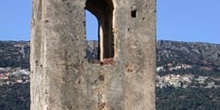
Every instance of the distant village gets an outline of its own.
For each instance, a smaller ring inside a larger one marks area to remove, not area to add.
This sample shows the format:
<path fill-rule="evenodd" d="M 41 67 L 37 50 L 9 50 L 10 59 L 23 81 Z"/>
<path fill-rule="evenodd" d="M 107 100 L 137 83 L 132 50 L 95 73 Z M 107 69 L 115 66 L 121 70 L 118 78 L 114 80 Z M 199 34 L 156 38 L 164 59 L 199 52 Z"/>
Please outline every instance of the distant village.
<path fill-rule="evenodd" d="M 156 70 L 157 72 L 164 71 L 168 71 L 167 74 L 162 76 L 158 75 L 156 77 L 156 87 L 162 88 L 167 87 L 176 87 L 174 88 L 180 87 L 184 88 L 191 87 L 196 88 L 200 87 L 205 88 L 220 88 L 220 78 L 218 77 L 212 77 L 208 76 L 196 75 L 190 73 L 186 73 L 182 74 L 181 75 L 177 73 L 178 74 L 169 74 L 170 71 L 172 71 L 176 70 L 178 73 L 178 70 L 183 69 L 189 69 L 193 68 L 192 65 L 182 64 L 174 66 L 170 63 L 171 64 L 167 64 L 167 68 L 165 70 L 164 66 L 157 67 Z M 202 67 L 199 69 L 206 70 L 210 70 L 211 68 L 206 67 Z"/>
<path fill-rule="evenodd" d="M 190 73 L 186 73 L 181 75 L 179 74 L 171 74 L 167 73 L 167 74 L 162 76 L 158 75 L 156 75 L 156 87 L 160 88 L 173 87 L 177 88 L 178 87 L 186 88 L 188 87 L 199 88 L 197 87 L 208 88 L 220 88 L 220 78 L 216 77 L 202 76 L 196 76 Z M 0 85 L 10 85 L 18 83 L 26 83 L 30 82 L 30 73 L 29 69 L 23 69 L 19 67 L 15 68 L 7 67 L 6 68 L 0 67 Z M 183 64 L 176 66 L 172 66 L 172 64 L 168 64 L 168 66 L 167 70 L 170 71 L 182 69 L 188 69 L 193 67 L 191 65 Z M 165 71 L 164 67 L 162 66 L 158 67 L 156 69 L 157 72 L 164 71 Z M 208 69 L 207 67 L 206 69 Z"/>
<path fill-rule="evenodd" d="M 23 69 L 19 67 L 15 68 L 7 67 L 6 68 L 0 67 L 0 85 L 10 85 L 18 83 L 26 83 L 30 82 L 30 76 L 29 78 L 30 73 L 28 69 Z"/>

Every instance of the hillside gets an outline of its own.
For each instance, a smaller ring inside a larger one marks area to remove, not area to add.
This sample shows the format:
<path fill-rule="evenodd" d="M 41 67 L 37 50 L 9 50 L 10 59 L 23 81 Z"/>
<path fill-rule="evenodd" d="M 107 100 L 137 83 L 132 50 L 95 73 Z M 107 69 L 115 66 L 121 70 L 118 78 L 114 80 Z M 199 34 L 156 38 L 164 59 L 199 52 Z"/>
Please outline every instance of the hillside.
<path fill-rule="evenodd" d="M 156 94 L 157 98 L 156 105 L 157 110 L 208 110 L 218 110 L 220 107 L 220 52 L 220 46 L 219 44 L 183 42 L 169 41 L 157 41 L 157 65 Z M 29 55 L 30 51 L 29 42 L 21 41 L 0 41 L 0 100 L 0 110 L 29 110 L 30 99 L 29 92 Z M 97 48 L 98 44 L 97 41 L 88 41 L 86 44 L 86 57 L 88 60 L 92 59 L 97 58 Z"/>
<path fill-rule="evenodd" d="M 158 66 L 165 65 L 163 64 L 170 63 L 176 64 L 179 63 L 184 63 L 201 66 L 220 66 L 220 44 L 201 43 L 199 42 L 184 42 L 166 41 L 158 41 L 157 44 L 157 62 Z"/>
<path fill-rule="evenodd" d="M 29 42 L 23 41 L 0 41 L 0 67 L 8 67 L 6 66 L 13 67 L 18 67 L 29 68 L 29 57 L 30 49 Z"/>
<path fill-rule="evenodd" d="M 183 42 L 171 41 L 159 40 L 161 41 L 157 41 L 157 66 L 161 66 L 169 63 L 176 64 L 188 64 L 202 66 L 220 66 L 220 44 L 201 43 L 199 42 Z M 20 66 L 25 67 L 27 68 L 29 64 L 29 55 L 30 51 L 29 42 L 25 41 L 0 41 L 0 67 L 10 66 L 11 67 L 16 67 Z M 96 58 L 97 56 L 97 45 L 98 47 L 97 41 L 89 41 L 86 43 L 87 48 L 86 52 L 87 58 Z"/>

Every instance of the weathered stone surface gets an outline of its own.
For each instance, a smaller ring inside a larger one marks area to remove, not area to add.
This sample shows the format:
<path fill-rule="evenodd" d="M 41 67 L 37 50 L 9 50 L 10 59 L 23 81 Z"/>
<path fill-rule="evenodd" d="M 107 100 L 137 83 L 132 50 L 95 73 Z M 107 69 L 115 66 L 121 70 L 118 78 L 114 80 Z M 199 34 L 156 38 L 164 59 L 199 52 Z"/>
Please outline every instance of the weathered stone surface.
<path fill-rule="evenodd" d="M 33 0 L 32 32 L 31 33 L 31 110 L 155 110 L 155 56 L 155 0 L 73 0 Z M 86 57 L 85 27 L 84 22 L 85 24 L 84 12 L 85 8 L 92 12 L 98 18 L 100 23 L 99 50 L 99 63 L 90 63 Z"/>

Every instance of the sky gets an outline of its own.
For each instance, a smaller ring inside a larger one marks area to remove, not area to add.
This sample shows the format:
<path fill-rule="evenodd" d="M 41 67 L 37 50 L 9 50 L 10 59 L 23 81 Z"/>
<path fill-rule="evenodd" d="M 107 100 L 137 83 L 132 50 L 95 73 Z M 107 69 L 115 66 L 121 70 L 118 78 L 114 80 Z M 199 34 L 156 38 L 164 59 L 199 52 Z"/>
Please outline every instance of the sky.
<path fill-rule="evenodd" d="M 220 44 L 220 0 L 157 0 L 157 38 L 160 39 L 176 40 L 181 41 L 190 41 L 197 42 L 195 41 L 206 42 L 216 43 Z"/>
<path fill-rule="evenodd" d="M 30 27 L 31 9 L 31 0 L 2 0 L 0 4 L 0 40 L 30 40 Z"/>
<path fill-rule="evenodd" d="M 157 32 L 157 39 L 160 40 L 188 41 L 193 42 L 203 42 L 216 43 L 220 44 L 220 0 L 157 0 L 157 24 L 156 28 Z M 30 41 L 30 34 L 31 4 L 31 0 L 3 0 L 0 5 L 0 40 L 23 40 Z M 88 13 L 86 15 L 87 24 L 86 28 L 87 28 L 86 34 L 88 39 L 96 39 L 97 33 L 97 22 L 95 17 Z"/>

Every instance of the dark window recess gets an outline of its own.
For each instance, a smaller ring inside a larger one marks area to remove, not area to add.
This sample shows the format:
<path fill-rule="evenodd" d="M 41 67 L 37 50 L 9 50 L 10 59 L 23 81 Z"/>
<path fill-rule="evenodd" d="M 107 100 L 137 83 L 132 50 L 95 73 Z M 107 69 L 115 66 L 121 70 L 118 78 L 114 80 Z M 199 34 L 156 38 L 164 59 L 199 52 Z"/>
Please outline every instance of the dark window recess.
<path fill-rule="evenodd" d="M 137 16 L 137 10 L 132 10 L 131 12 L 131 16 L 132 18 L 136 18 Z"/>

